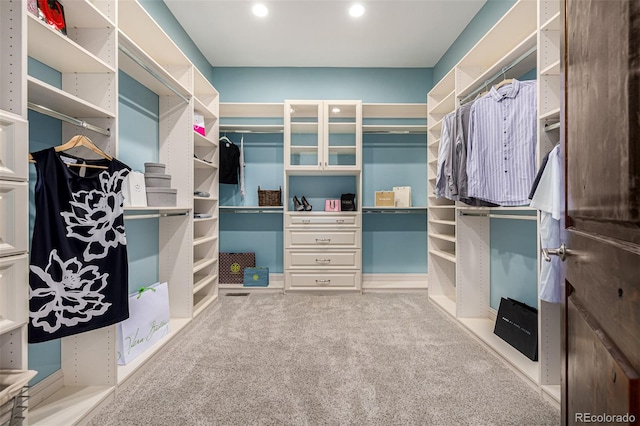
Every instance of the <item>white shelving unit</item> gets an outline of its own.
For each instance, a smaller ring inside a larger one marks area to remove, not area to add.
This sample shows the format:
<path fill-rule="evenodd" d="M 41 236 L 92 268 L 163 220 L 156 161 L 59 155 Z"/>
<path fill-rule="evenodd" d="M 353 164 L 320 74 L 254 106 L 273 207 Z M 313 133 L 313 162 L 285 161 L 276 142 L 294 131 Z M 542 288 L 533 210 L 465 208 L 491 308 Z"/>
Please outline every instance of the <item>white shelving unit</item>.
<path fill-rule="evenodd" d="M 535 2 L 519 0 L 428 94 L 429 126 L 428 130 L 429 204 L 429 297 L 438 306 L 457 320 L 463 328 L 503 359 L 517 372 L 551 401 L 559 404 L 560 356 L 560 319 L 558 306 L 539 302 L 539 362 L 533 362 L 494 334 L 495 310 L 490 308 L 490 218 L 501 214 L 507 220 L 519 219 L 528 214 L 528 219 L 537 219 L 536 211 L 528 207 L 490 208 L 469 206 L 433 197 L 435 182 L 440 134 L 444 115 L 503 78 L 515 78 L 537 67 L 538 81 L 538 160 L 552 148 L 558 138 L 554 132 L 545 132 L 545 125 L 559 121 L 560 112 L 559 41 L 560 27 L 559 2 L 555 0 L 542 0 Z"/>
<path fill-rule="evenodd" d="M 62 120 L 62 141 L 84 133 L 102 150 L 113 156 L 118 155 L 118 70 L 122 70 L 158 95 L 160 104 L 159 161 L 167 164 L 167 173 L 172 175 L 172 187 L 178 188 L 177 207 L 127 208 L 126 217 L 159 217 L 159 280 L 169 282 L 171 334 L 125 367 L 116 364 L 116 325 L 61 339 L 61 368 L 31 388 L 27 423 L 34 425 L 85 423 L 97 408 L 112 399 L 117 387 L 125 385 L 143 365 L 207 306 L 216 300 L 218 293 L 217 263 L 218 251 L 218 168 L 219 94 L 136 0 L 78 0 L 65 4 L 66 36 L 54 30 L 28 11 L 26 1 L 8 0 L 0 3 L 1 45 L 0 88 L 3 94 L 0 104 L 1 142 L 11 148 L 0 152 L 0 192 L 6 203 L 1 203 L 3 219 L 0 252 L 0 368 L 27 369 L 28 273 L 28 217 L 27 110 L 31 109 Z M 28 56 L 61 73 L 61 86 L 56 87 L 26 73 Z M 193 132 L 193 120 L 195 112 L 205 116 L 206 137 Z M 193 211 L 210 213 L 212 218 L 193 220 Z M 193 197 L 194 190 L 211 192 L 211 197 Z"/>
<path fill-rule="evenodd" d="M 353 191 L 359 204 L 362 197 L 362 102 L 354 100 L 324 101 L 303 100 L 287 100 L 284 104 L 284 183 L 283 194 L 285 202 L 284 215 L 284 255 L 285 291 L 362 291 L 362 207 L 358 204 L 357 211 L 325 212 L 300 212 L 293 209 L 290 190 L 298 176 L 313 176 L 319 179 L 336 176 L 353 178 Z M 305 190 L 309 196 L 314 197 L 316 189 L 306 185 Z"/>

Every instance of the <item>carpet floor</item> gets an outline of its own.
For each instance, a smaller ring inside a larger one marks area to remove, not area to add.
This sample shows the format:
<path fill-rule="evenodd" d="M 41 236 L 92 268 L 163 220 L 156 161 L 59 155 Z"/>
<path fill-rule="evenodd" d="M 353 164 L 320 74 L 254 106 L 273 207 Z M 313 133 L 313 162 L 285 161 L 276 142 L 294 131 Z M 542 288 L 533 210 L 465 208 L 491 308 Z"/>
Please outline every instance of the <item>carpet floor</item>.
<path fill-rule="evenodd" d="M 253 294 L 242 297 L 223 296 L 193 321 L 150 362 L 144 372 L 118 391 L 113 402 L 102 408 L 90 422 L 93 426 L 116 425 L 528 425 L 559 425 L 559 411 L 431 303 L 424 294 L 396 294 L 376 293 L 359 295 Z"/>

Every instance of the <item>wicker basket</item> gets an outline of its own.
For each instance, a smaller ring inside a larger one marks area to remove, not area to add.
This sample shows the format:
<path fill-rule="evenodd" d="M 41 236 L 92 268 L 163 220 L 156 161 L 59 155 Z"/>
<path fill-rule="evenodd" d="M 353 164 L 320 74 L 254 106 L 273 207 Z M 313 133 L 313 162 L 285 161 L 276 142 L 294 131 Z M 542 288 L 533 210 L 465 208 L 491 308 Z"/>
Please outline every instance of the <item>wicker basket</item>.
<path fill-rule="evenodd" d="M 281 195 L 282 191 L 280 186 L 278 190 L 261 190 L 259 185 L 258 188 L 258 206 L 282 206 Z"/>

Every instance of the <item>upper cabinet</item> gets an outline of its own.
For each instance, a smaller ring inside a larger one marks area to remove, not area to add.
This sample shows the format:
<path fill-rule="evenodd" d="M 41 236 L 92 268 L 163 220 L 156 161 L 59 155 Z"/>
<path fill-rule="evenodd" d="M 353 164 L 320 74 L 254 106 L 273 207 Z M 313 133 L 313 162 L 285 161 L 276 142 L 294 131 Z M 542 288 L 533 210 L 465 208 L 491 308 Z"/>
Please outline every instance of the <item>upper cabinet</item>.
<path fill-rule="evenodd" d="M 334 172 L 342 173 L 357 172 L 361 170 L 362 121 L 362 106 L 361 101 L 285 101 L 285 109 L 284 114 L 285 120 L 284 133 L 285 155 L 285 169 L 290 172 L 319 172 L 323 173 Z"/>

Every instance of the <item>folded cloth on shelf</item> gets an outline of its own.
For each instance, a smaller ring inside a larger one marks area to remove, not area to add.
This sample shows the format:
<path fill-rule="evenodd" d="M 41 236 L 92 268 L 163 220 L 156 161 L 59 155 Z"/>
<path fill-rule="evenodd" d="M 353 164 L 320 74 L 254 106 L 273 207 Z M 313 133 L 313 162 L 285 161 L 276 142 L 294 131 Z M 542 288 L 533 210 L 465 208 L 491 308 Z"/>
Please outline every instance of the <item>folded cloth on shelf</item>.
<path fill-rule="evenodd" d="M 210 197 L 210 193 L 209 192 L 201 191 L 194 191 L 194 196 L 205 197 Z"/>
<path fill-rule="evenodd" d="M 194 213 L 194 218 L 211 218 L 212 216 L 211 214 L 205 213 Z"/>

